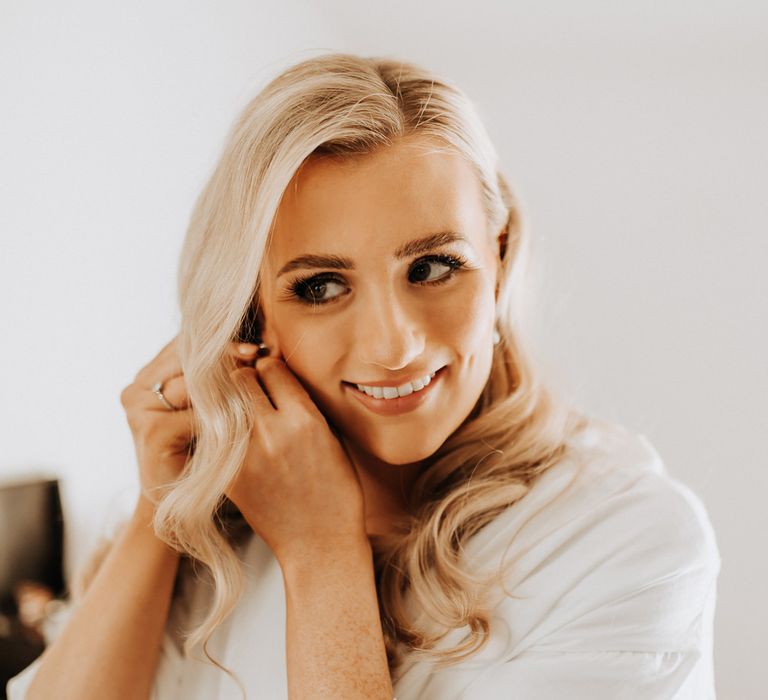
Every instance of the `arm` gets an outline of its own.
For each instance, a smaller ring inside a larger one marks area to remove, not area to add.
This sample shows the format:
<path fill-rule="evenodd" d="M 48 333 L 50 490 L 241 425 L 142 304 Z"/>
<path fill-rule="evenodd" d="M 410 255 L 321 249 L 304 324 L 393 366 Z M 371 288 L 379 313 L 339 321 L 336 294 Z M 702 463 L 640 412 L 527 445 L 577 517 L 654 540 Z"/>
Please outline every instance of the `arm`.
<path fill-rule="evenodd" d="M 380 620 L 370 544 L 364 534 L 360 538 L 345 540 L 341 545 L 293 557 L 287 562 L 281 562 L 286 594 L 286 652 L 289 696 L 292 700 L 302 698 L 338 698 L 368 700 L 392 700 L 393 695 Z"/>
<path fill-rule="evenodd" d="M 64 629 L 42 656 L 24 672 L 12 689 L 21 694 L 30 680 L 25 697 L 33 698 L 118 698 L 122 699 L 147 698 L 152 689 L 180 555 L 156 537 L 152 529 L 153 504 L 142 495 L 128 524 L 102 564 L 83 599 L 72 611 Z M 135 444 L 142 494 L 173 484 L 181 473 L 192 451 L 194 417 L 175 337 L 150 361 L 122 391 L 120 397 Z M 242 345 L 232 342 L 228 349 L 238 367 L 250 363 L 256 351 L 256 345 Z M 153 394 L 157 382 L 166 385 L 163 401 L 174 408 L 170 409 L 159 402 Z"/>
<path fill-rule="evenodd" d="M 251 397 L 255 414 L 243 464 L 226 491 L 255 533 L 267 543 L 282 568 L 286 602 L 286 658 L 289 698 L 296 699 L 392 700 L 392 687 L 379 613 L 372 552 L 365 530 L 365 510 L 361 484 L 351 460 L 326 419 L 284 360 L 274 357 L 257 358 L 255 368 L 238 368 L 230 375 Z"/>
<path fill-rule="evenodd" d="M 82 601 L 73 612 L 62 632 L 40 658 L 40 665 L 26 695 L 27 700 L 56 697 L 60 700 L 98 698 L 147 699 L 151 690 L 180 555 L 155 536 L 151 526 L 152 505 L 141 498 L 131 519 L 101 566 Z"/>

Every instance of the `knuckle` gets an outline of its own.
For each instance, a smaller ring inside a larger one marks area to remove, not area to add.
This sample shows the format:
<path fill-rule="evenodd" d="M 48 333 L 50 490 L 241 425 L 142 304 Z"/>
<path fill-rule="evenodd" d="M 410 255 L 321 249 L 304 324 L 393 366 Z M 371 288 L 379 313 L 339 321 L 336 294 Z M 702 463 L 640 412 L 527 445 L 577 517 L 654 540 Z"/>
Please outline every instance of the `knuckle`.
<path fill-rule="evenodd" d="M 267 396 L 262 392 L 256 392 L 251 398 L 252 403 L 260 408 L 267 409 L 272 409 L 272 404 L 268 396 Z"/>
<path fill-rule="evenodd" d="M 241 379 L 245 379 L 250 378 L 254 376 L 254 368 L 247 366 L 243 366 L 245 367 L 240 367 L 232 371 L 230 374 L 233 378 Z"/>
<path fill-rule="evenodd" d="M 256 380 L 256 373 L 252 367 L 245 366 L 234 370 L 229 374 L 232 381 L 241 386 L 247 388 L 251 386 Z"/>
<path fill-rule="evenodd" d="M 273 457 L 279 452 L 279 447 L 275 436 L 270 434 L 270 431 L 259 429 L 256 432 L 260 452 L 269 458 L 269 457 Z"/>
<path fill-rule="evenodd" d="M 135 384 L 131 383 L 123 388 L 120 394 L 120 402 L 123 408 L 128 409 L 132 405 L 133 401 L 133 397 L 135 390 Z"/>
<path fill-rule="evenodd" d="M 140 368 L 136 374 L 134 379 L 134 383 L 140 383 L 147 374 L 151 371 L 152 367 L 152 362 L 150 362 Z"/>
<path fill-rule="evenodd" d="M 292 418 L 292 422 L 293 430 L 298 434 L 303 434 L 312 435 L 318 429 L 318 423 L 308 411 L 304 410 L 297 410 Z"/>
<path fill-rule="evenodd" d="M 277 357 L 269 357 L 257 358 L 255 368 L 261 373 L 271 373 L 279 370 L 282 363 Z"/>

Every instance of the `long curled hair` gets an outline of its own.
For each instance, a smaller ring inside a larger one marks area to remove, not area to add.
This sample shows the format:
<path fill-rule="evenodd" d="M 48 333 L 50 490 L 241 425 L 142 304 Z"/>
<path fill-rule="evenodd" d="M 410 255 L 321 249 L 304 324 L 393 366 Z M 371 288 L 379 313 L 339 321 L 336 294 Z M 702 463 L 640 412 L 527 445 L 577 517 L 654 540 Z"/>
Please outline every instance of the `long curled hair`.
<path fill-rule="evenodd" d="M 209 571 L 215 589 L 206 618 L 185 637 L 185 653 L 200 641 L 209 659 L 206 644 L 215 628 L 231 613 L 243 590 L 244 578 L 235 548 L 244 528 L 237 526 L 237 513 L 224 494 L 244 460 L 254 416 L 248 394 L 228 376 L 236 368 L 226 349 L 232 340 L 250 338 L 259 298 L 260 273 L 273 221 L 287 184 L 306 160 L 314 156 L 353 159 L 386 147 L 404 136 L 420 135 L 465 157 L 480 181 L 489 234 L 505 233 L 497 306 L 497 327 L 501 340 L 495 347 L 490 376 L 472 412 L 426 463 L 408 496 L 408 512 L 391 535 L 372 537 L 380 612 L 390 670 L 394 675 L 405 653 L 427 656 L 440 666 L 457 663 L 482 649 L 489 637 L 489 611 L 485 595 L 503 574 L 483 579 L 462 568 L 460 556 L 464 542 L 527 493 L 534 479 L 563 458 L 569 437 L 589 420 L 547 386 L 529 354 L 528 287 L 529 238 L 519 205 L 499 167 L 497 153 L 471 100 L 456 85 L 414 64 L 388 58 L 329 53 L 294 64 L 271 81 L 247 105 L 232 128 L 216 167 L 194 206 L 180 260 L 177 285 L 182 317 L 178 349 L 195 417 L 194 449 L 179 479 L 158 504 L 153 525 L 160 537 Z M 448 631 L 467 626 L 466 641 L 451 649 L 434 649 Z M 433 621 L 429 629 L 415 625 L 405 604 L 406 596 Z"/>

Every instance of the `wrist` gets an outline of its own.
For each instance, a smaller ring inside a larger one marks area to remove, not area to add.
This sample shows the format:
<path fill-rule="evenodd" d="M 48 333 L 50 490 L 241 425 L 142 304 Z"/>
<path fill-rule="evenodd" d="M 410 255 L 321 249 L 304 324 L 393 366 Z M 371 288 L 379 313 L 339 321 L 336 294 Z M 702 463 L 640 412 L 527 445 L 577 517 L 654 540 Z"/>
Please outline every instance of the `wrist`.
<path fill-rule="evenodd" d="M 156 506 L 141 493 L 134 507 L 131 518 L 134 523 L 147 526 L 152 527 L 153 520 Z"/>
<path fill-rule="evenodd" d="M 351 534 L 328 540 L 301 543 L 286 551 L 280 552 L 276 556 L 285 576 L 302 576 L 306 574 L 321 571 L 328 573 L 364 563 L 372 566 L 373 560 L 372 547 L 364 532 L 360 534 Z"/>
<path fill-rule="evenodd" d="M 128 528 L 130 532 L 139 537 L 146 538 L 161 549 L 176 556 L 180 556 L 180 553 L 161 539 L 155 532 L 153 520 L 156 506 L 142 495 L 137 502 L 135 506 L 131 517 L 128 524 Z"/>

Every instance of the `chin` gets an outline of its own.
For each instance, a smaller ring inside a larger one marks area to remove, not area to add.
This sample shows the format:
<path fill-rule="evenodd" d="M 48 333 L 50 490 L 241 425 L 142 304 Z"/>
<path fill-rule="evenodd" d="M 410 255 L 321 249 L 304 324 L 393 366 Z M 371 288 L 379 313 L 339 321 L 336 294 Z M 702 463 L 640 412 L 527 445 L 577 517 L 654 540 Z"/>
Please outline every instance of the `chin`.
<path fill-rule="evenodd" d="M 394 466 L 399 465 L 407 465 L 425 460 L 432 456 L 439 448 L 443 441 L 439 440 L 433 445 L 428 443 L 422 438 L 419 445 L 409 444 L 401 444 L 407 441 L 390 441 L 389 444 L 375 445 L 363 445 L 363 448 L 368 452 L 384 462 Z"/>

